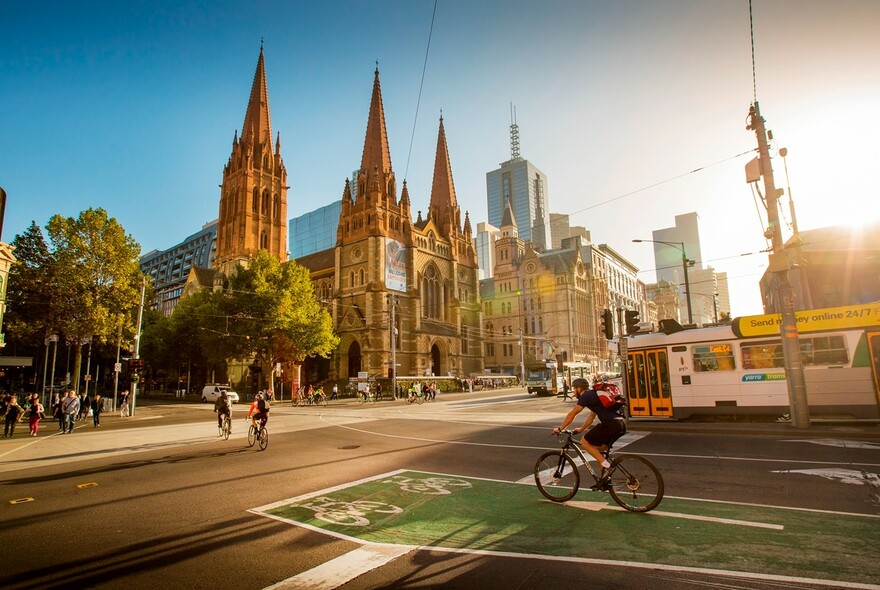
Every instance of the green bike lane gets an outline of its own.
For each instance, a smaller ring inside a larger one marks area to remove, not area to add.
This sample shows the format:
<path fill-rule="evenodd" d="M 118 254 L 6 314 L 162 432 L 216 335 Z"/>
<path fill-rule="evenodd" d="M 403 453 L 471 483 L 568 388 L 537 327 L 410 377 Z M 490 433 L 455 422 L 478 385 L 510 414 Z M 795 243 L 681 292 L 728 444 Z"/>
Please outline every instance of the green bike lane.
<path fill-rule="evenodd" d="M 562 505 L 545 500 L 533 485 L 407 470 L 400 470 L 255 508 L 251 512 L 365 545 L 530 557 L 668 569 L 702 571 L 839 587 L 880 589 L 880 560 L 876 560 L 880 537 L 880 520 L 874 516 L 700 500 L 666 496 L 658 508 L 646 515 L 627 512 L 617 506 L 606 493 L 581 490 L 573 500 Z"/>

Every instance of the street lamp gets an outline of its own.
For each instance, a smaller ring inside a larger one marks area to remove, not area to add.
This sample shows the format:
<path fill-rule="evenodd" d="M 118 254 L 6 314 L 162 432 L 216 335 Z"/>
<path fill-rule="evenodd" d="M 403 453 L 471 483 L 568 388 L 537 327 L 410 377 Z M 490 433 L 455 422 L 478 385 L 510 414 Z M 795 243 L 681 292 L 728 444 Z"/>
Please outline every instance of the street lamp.
<path fill-rule="evenodd" d="M 689 261 L 686 254 L 685 245 L 683 242 L 676 242 L 657 240 L 651 240 L 633 239 L 632 241 L 636 243 L 646 243 L 644 242 L 658 243 L 673 247 L 679 250 L 682 255 L 682 263 L 684 275 L 685 290 L 689 324 L 693 323 L 691 297 L 688 272 Z"/>

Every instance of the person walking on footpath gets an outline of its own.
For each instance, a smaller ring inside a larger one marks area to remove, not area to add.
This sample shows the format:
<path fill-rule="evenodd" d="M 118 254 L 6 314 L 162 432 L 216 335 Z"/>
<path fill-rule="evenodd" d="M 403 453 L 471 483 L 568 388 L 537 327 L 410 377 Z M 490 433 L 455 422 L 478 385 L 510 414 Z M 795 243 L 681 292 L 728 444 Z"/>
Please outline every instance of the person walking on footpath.
<path fill-rule="evenodd" d="M 73 390 L 70 390 L 67 396 L 62 403 L 62 411 L 64 415 L 65 425 L 64 433 L 72 433 L 74 429 L 75 423 L 80 407 L 80 401 L 76 394 Z"/>
<path fill-rule="evenodd" d="M 93 421 L 93 427 L 100 427 L 100 415 L 103 410 L 103 400 L 101 396 L 96 394 L 94 399 L 92 400 L 91 405 Z"/>
<path fill-rule="evenodd" d="M 29 412 L 29 424 L 30 436 L 37 436 L 39 422 L 44 416 L 44 406 L 40 403 L 38 394 L 33 394 L 32 401 Z"/>
<path fill-rule="evenodd" d="M 62 410 L 62 403 L 65 398 L 66 400 L 66 392 L 58 396 L 56 393 L 56 397 L 51 407 L 54 419 L 58 422 L 59 427 L 59 431 L 63 432 L 65 428 L 65 419 L 64 414 Z"/>
<path fill-rule="evenodd" d="M 16 396 L 12 394 L 7 404 L 5 416 L 5 428 L 3 437 L 13 437 L 16 423 L 21 420 L 23 413 L 23 409 L 18 404 Z"/>
<path fill-rule="evenodd" d="M 336 400 L 338 396 L 338 385 L 334 382 L 332 389 L 332 393 L 330 399 L 331 400 Z"/>
<path fill-rule="evenodd" d="M 91 402 L 87 394 L 81 393 L 79 396 L 80 406 L 77 418 L 78 421 L 84 421 L 87 419 L 89 411 L 91 407 Z"/>
<path fill-rule="evenodd" d="M 126 417 L 128 414 L 128 403 L 129 391 L 125 389 L 120 395 L 120 405 L 119 407 L 120 417 Z"/>

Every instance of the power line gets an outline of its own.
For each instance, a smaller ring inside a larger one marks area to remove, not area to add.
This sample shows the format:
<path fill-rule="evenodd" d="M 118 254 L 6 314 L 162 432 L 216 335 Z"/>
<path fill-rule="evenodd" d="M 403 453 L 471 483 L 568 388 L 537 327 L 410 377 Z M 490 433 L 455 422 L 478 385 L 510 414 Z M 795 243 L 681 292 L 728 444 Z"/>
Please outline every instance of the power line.
<path fill-rule="evenodd" d="M 632 191 L 569 213 L 570 216 L 587 211 L 594 208 L 614 202 L 621 199 L 656 187 L 712 167 L 757 151 L 757 147 L 723 159 L 707 165 L 701 166 L 692 170 Z"/>
<path fill-rule="evenodd" d="M 426 49 L 425 56 L 416 107 L 411 138 L 405 170 L 404 177 L 404 181 L 406 181 L 408 174 L 408 170 L 414 138 L 420 103 L 425 75 L 433 28 L 437 5 L 437 0 L 435 0 L 434 4 Z"/>

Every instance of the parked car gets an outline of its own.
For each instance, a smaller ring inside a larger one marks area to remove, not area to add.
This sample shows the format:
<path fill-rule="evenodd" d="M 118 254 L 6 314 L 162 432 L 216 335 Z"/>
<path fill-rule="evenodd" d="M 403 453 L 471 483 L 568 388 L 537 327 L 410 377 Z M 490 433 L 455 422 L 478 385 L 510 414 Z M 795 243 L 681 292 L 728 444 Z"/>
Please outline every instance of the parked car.
<path fill-rule="evenodd" d="M 236 403 L 240 400 L 238 394 L 227 385 L 223 385 L 209 384 L 204 387 L 202 392 L 201 399 L 202 403 L 214 402 L 218 399 L 224 390 L 227 394 L 231 403 Z"/>

